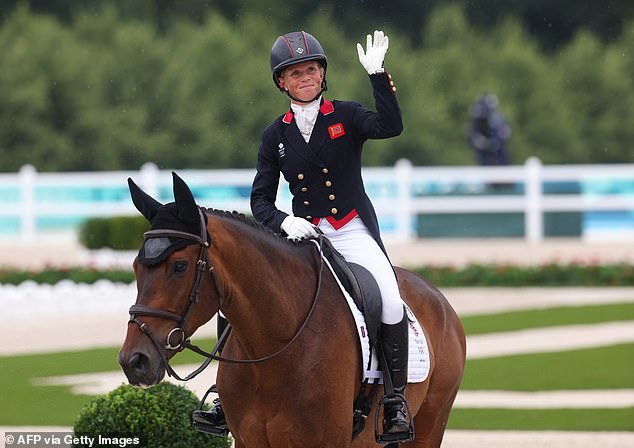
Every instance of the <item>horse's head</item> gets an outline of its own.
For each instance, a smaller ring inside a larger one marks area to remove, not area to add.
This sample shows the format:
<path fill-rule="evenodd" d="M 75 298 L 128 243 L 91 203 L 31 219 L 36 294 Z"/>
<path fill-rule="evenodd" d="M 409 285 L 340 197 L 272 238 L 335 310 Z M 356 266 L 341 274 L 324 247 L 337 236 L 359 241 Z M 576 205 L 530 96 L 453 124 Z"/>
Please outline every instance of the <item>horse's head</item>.
<path fill-rule="evenodd" d="M 181 343 L 217 312 L 219 307 L 218 288 L 208 258 L 208 248 L 211 242 L 207 230 L 207 217 L 196 203 L 190 190 L 183 180 L 173 173 L 174 202 L 163 205 L 144 192 L 130 179 L 128 181 L 132 199 L 136 207 L 151 224 L 151 230 L 145 233 L 145 241 L 134 262 L 134 269 L 137 285 L 137 300 L 130 310 L 130 318 L 126 338 L 119 354 L 119 362 L 131 384 L 153 385 L 162 380 L 166 370 L 171 371 L 167 361 L 182 348 Z M 199 298 L 212 296 L 212 300 L 199 300 Z"/>

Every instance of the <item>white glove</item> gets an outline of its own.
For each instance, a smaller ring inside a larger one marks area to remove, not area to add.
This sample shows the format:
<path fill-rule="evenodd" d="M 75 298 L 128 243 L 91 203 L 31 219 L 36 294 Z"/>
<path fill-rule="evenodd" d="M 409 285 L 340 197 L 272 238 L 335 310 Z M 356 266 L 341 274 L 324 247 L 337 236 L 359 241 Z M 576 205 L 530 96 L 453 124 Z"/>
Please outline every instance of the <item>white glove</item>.
<path fill-rule="evenodd" d="M 389 38 L 381 31 L 376 30 L 374 33 L 374 42 L 372 41 L 372 37 L 369 33 L 367 36 L 367 48 L 365 54 L 361 44 L 357 43 L 358 56 L 360 62 L 369 74 L 384 73 L 383 64 L 384 60 L 389 44 Z"/>
<path fill-rule="evenodd" d="M 311 237 L 318 237 L 317 230 L 313 224 L 302 218 L 292 216 L 288 216 L 281 222 L 281 229 L 288 235 L 288 239 L 299 240 Z"/>

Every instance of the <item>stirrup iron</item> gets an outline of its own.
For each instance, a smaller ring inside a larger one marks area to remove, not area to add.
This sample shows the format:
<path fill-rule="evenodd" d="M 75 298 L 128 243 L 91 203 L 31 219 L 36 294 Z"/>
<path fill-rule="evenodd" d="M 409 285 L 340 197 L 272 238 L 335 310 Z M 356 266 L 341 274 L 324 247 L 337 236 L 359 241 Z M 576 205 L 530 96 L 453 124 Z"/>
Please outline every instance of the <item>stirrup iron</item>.
<path fill-rule="evenodd" d="M 414 428 L 412 421 L 412 417 L 411 410 L 407 401 L 403 395 L 399 393 L 394 393 L 390 394 L 385 394 L 378 403 L 375 418 L 375 441 L 380 444 L 401 443 L 412 441 L 415 435 Z M 404 407 L 403 411 L 404 411 L 408 424 L 408 428 L 406 432 L 389 433 L 383 432 L 379 432 L 379 417 L 381 406 L 383 406 L 385 414 L 385 404 L 402 404 Z"/>
<path fill-rule="evenodd" d="M 193 412 L 192 420 L 193 420 L 192 424 L 194 429 L 199 432 L 209 434 L 218 437 L 227 437 L 229 433 L 229 429 L 227 424 L 221 425 L 217 425 L 210 422 L 207 416 L 208 411 L 202 410 L 207 397 L 211 393 L 218 393 L 215 383 L 206 392 L 200 402 L 198 409 Z"/>

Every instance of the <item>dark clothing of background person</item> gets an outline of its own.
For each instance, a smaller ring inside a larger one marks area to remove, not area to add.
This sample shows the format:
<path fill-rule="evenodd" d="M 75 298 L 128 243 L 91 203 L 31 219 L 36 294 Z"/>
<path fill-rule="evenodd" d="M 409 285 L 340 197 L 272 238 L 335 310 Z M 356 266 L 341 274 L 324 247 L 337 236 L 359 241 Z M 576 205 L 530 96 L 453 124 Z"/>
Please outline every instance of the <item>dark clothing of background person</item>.
<path fill-rule="evenodd" d="M 496 95 L 482 95 L 471 108 L 471 114 L 472 120 L 467 131 L 467 139 L 477 158 L 478 162 L 481 166 L 501 166 L 508 165 L 509 161 L 506 144 L 511 135 L 511 129 L 504 119 L 498 111 L 498 100 Z"/>

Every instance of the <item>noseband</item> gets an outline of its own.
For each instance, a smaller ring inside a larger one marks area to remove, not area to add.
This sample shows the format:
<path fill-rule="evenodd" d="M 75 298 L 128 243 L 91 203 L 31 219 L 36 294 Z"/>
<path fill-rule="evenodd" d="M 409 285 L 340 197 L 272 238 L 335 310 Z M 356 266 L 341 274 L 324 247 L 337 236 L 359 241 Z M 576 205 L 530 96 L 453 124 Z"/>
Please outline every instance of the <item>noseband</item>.
<path fill-rule="evenodd" d="M 186 381 L 194 377 L 204 370 L 209 364 L 213 360 L 239 364 L 253 364 L 267 361 L 277 356 L 289 348 L 308 324 L 316 308 L 321 289 L 324 263 L 322 253 L 323 235 L 319 234 L 319 265 L 316 291 L 310 308 L 303 323 L 292 338 L 280 349 L 275 352 L 263 357 L 255 359 L 236 359 L 223 357 L 216 355 L 221 342 L 228 336 L 229 326 L 218 338 L 216 345 L 211 352 L 207 352 L 192 344 L 186 336 L 185 330 L 187 321 L 190 316 L 194 306 L 198 302 L 199 290 L 205 272 L 208 271 L 212 277 L 220 308 L 222 301 L 222 295 L 215 268 L 208 258 L 208 250 L 210 246 L 204 214 L 199 207 L 201 230 L 201 236 L 190 233 L 176 230 L 164 229 L 151 230 L 144 233 L 144 238 L 169 237 L 180 238 L 195 241 L 201 246 L 197 263 L 197 270 L 185 312 L 179 314 L 140 304 L 135 304 L 129 309 L 130 317 L 129 322 L 138 325 L 141 331 L 149 337 L 159 354 L 169 375 L 180 381 Z M 182 351 L 185 347 L 207 358 L 198 368 L 182 379 L 170 365 L 164 350 L 171 350 Z M 170 331 L 163 346 L 159 342 L 150 329 L 148 324 L 139 320 L 136 316 L 147 316 L 170 320 L 178 322 L 178 326 Z M 178 342 L 173 346 L 171 339 L 174 334 L 180 334 Z"/>

